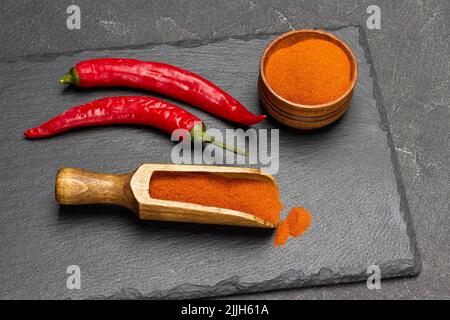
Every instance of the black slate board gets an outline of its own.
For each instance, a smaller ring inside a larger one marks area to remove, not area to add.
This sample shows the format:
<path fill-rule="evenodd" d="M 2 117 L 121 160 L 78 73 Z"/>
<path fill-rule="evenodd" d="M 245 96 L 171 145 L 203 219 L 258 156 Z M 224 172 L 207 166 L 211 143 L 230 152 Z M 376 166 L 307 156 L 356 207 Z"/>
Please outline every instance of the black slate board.
<path fill-rule="evenodd" d="M 340 121 L 326 129 L 307 134 L 285 129 L 280 130 L 280 169 L 277 178 L 286 209 L 301 203 L 314 214 L 314 225 L 302 238 L 289 240 L 287 247 L 273 249 L 273 233 L 254 229 L 139 221 L 124 209 L 105 206 L 59 207 L 53 199 L 54 177 L 58 167 L 71 166 L 106 172 L 126 172 L 145 162 L 169 162 L 172 144 L 164 134 L 144 127 L 116 126 L 79 130 L 46 140 L 30 141 L 23 139 L 21 131 L 38 124 L 72 106 L 107 95 L 144 94 L 138 91 L 113 89 L 86 90 L 64 89 L 55 80 L 77 61 L 95 57 L 118 56 L 163 61 L 193 70 L 219 84 L 255 112 L 260 112 L 256 86 L 259 58 L 263 49 L 273 36 L 232 39 L 202 43 L 189 42 L 124 50 L 89 51 L 54 57 L 32 58 L 0 63 L 1 131 L 1 164 L 0 291 L 0 298 L 62 298 L 113 297 L 117 298 L 166 297 L 199 297 L 312 285 L 364 280 L 368 266 L 378 264 L 384 277 L 412 275 L 419 271 L 420 265 L 390 137 L 375 80 L 371 73 L 370 56 L 363 37 L 354 26 L 334 31 L 354 49 L 359 65 L 359 77 L 351 107 Z M 66 267 L 73 264 L 81 267 L 81 290 L 67 290 L 66 285 Z M 223 128 L 232 126 L 200 111 L 185 107 L 205 120 L 210 127 Z M 270 120 L 256 126 L 260 128 L 276 128 L 277 124 Z"/>

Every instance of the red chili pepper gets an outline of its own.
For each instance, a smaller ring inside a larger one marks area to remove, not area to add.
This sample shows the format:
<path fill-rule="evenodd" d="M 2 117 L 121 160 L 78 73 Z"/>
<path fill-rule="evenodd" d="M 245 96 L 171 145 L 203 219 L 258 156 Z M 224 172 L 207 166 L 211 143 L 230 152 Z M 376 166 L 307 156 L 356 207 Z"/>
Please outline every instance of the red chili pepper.
<path fill-rule="evenodd" d="M 159 93 L 180 100 L 228 120 L 245 125 L 253 125 L 265 119 L 266 115 L 255 115 L 249 111 L 233 97 L 209 81 L 189 71 L 170 65 L 157 62 L 143 61 L 131 59 L 113 58 L 102 58 L 100 59 L 87 60 L 77 64 L 64 76 L 59 81 L 65 84 L 72 84 L 82 87 L 117 86 L 144 89 Z"/>
<path fill-rule="evenodd" d="M 139 124 L 152 126 L 160 129 L 171 134 L 175 129 L 185 129 L 190 132 L 190 138 L 198 141 L 212 143 L 237 153 L 242 153 L 238 149 L 215 140 L 214 138 L 206 134 L 204 125 L 202 121 L 194 115 L 183 109 L 174 105 L 158 99 L 149 97 L 133 96 L 123 96 L 119 97 L 107 97 L 74 107 L 55 117 L 37 127 L 25 131 L 24 134 L 27 138 L 42 138 L 52 136 L 77 127 L 101 125 L 114 124 Z"/>

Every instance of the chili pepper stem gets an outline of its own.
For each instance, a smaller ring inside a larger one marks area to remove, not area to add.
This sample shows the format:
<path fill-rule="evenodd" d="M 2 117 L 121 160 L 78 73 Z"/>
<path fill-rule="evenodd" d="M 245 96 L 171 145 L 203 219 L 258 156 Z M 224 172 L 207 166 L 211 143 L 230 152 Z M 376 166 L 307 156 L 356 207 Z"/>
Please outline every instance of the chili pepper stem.
<path fill-rule="evenodd" d="M 59 79 L 59 83 L 60 82 L 64 84 L 71 84 L 78 85 L 79 83 L 79 76 L 76 71 L 74 67 L 73 66 L 65 75 Z"/>
<path fill-rule="evenodd" d="M 192 139 L 195 140 L 207 143 L 211 143 L 222 148 L 241 155 L 246 156 L 248 155 L 248 152 L 243 151 L 236 147 L 227 144 L 217 140 L 213 137 L 207 134 L 203 125 L 195 125 L 191 132 Z"/>

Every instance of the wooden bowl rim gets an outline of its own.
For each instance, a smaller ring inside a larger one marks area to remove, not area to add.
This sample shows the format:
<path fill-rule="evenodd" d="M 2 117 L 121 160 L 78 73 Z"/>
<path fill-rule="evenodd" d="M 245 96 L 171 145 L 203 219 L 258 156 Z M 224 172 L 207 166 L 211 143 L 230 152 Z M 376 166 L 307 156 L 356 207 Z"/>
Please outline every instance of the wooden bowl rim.
<path fill-rule="evenodd" d="M 330 117 L 326 119 L 314 121 L 304 121 L 292 119 L 280 114 L 278 109 L 274 109 L 273 107 L 269 106 L 266 107 L 267 112 L 277 121 L 286 126 L 298 130 L 305 130 L 310 131 L 319 129 L 330 125 L 336 121 L 340 118 L 346 113 L 349 108 L 349 104 L 346 107 L 342 109 L 337 113 Z"/>
<path fill-rule="evenodd" d="M 319 116 L 305 116 L 301 115 L 301 116 L 286 112 L 285 110 L 280 108 L 276 105 L 267 100 L 263 93 L 261 93 L 261 99 L 263 99 L 266 107 L 269 108 L 281 116 L 287 119 L 304 123 L 308 123 L 321 122 L 333 118 L 338 114 L 342 112 L 342 110 L 349 108 L 349 103 L 344 103 L 337 108 L 334 109 L 330 112 L 326 114 Z"/>
<path fill-rule="evenodd" d="M 287 117 L 291 117 L 291 119 L 296 120 L 303 121 L 304 118 L 307 122 L 320 121 L 323 119 L 332 117 L 333 115 L 337 113 L 347 105 L 349 105 L 353 94 L 352 92 L 343 99 L 338 102 L 334 104 L 332 108 L 329 108 L 328 112 L 322 112 L 326 109 L 310 109 L 306 110 L 302 109 L 296 109 L 295 107 L 278 104 L 273 101 L 273 99 L 270 99 L 270 92 L 267 92 L 261 83 L 261 79 L 258 84 L 258 91 L 259 97 L 261 102 L 264 107 L 268 106 L 275 109 Z"/>
<path fill-rule="evenodd" d="M 320 109 L 329 107 L 332 105 L 337 103 L 346 97 L 355 87 L 358 76 L 358 69 L 356 57 L 348 45 L 336 36 L 326 31 L 313 29 L 302 29 L 298 30 L 293 30 L 282 34 L 267 45 L 260 60 L 260 76 L 265 87 L 277 98 L 285 103 L 297 108 L 304 109 Z M 336 99 L 322 104 L 316 104 L 312 105 L 296 103 L 286 99 L 278 94 L 272 89 L 267 80 L 264 71 L 264 65 L 267 58 L 268 54 L 275 44 L 295 34 L 308 34 L 319 35 L 330 38 L 339 43 L 345 50 L 350 62 L 353 66 L 354 73 L 353 71 L 351 82 L 346 91 Z"/>

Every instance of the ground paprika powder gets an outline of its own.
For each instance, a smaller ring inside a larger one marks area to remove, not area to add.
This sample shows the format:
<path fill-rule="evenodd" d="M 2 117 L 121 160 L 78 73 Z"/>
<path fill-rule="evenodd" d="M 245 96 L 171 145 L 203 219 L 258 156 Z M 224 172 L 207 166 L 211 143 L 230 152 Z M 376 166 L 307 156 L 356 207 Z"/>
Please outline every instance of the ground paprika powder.
<path fill-rule="evenodd" d="M 232 178 L 210 173 L 176 172 L 168 172 L 160 171 L 152 174 L 150 181 L 150 196 L 157 199 L 193 203 L 201 205 L 223 208 L 240 211 L 251 214 L 273 224 L 278 223 L 279 212 L 284 208 L 279 199 L 279 193 L 276 184 L 266 181 L 250 179 Z"/>
<path fill-rule="evenodd" d="M 284 245 L 287 243 L 289 236 L 289 227 L 286 220 L 281 220 L 283 221 L 280 221 L 277 227 L 275 232 L 274 245 L 275 247 Z"/>
<path fill-rule="evenodd" d="M 286 244 L 290 236 L 294 237 L 298 237 L 302 234 L 308 229 L 312 222 L 312 217 L 310 213 L 305 208 L 297 207 L 291 209 L 287 216 L 285 220 L 280 221 L 277 227 L 275 235 L 274 244 L 276 246 L 281 246 Z"/>
<path fill-rule="evenodd" d="M 298 237 L 308 229 L 311 224 L 312 220 L 311 214 L 304 208 L 292 208 L 288 215 L 286 219 L 288 226 L 289 231 L 289 235 L 293 237 Z"/>
<path fill-rule="evenodd" d="M 313 105 L 327 103 L 339 98 L 349 87 L 351 83 L 351 66 L 349 58 L 344 51 L 337 45 L 327 40 L 314 38 L 302 40 L 298 42 L 282 48 L 275 51 L 269 56 L 264 69 L 265 76 L 270 86 L 277 94 L 291 102 L 308 105 Z"/>

